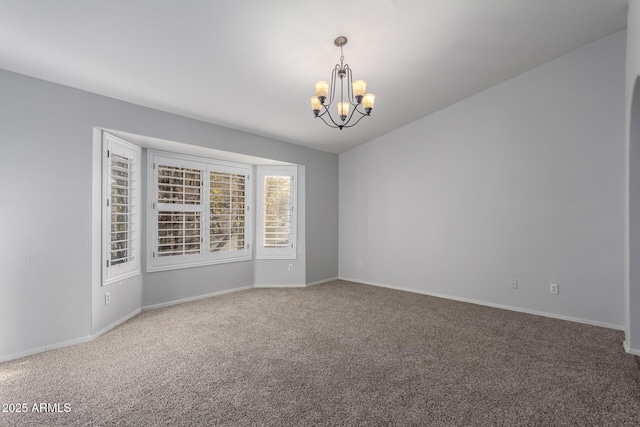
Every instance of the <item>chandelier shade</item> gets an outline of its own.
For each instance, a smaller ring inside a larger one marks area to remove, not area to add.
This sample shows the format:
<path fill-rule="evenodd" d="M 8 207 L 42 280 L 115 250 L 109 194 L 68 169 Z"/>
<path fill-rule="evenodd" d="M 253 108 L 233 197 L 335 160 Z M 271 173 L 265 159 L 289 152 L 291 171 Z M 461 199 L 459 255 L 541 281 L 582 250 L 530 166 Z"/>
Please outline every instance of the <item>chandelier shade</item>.
<path fill-rule="evenodd" d="M 315 83 L 316 91 L 316 96 L 321 99 L 322 98 L 326 98 L 329 88 L 329 83 L 325 81 L 319 81 Z"/>
<path fill-rule="evenodd" d="M 367 84 L 366 80 L 353 80 L 351 69 L 348 64 L 344 64 L 343 46 L 348 42 L 347 37 L 339 36 L 333 43 L 341 49 L 340 63 L 336 64 L 331 74 L 331 82 L 319 81 L 315 83 L 316 95 L 310 98 L 312 110 L 315 118 L 321 118 L 329 127 L 340 129 L 354 127 L 364 116 L 369 116 L 374 106 L 375 94 L 366 93 Z M 337 117 L 335 120 L 331 113 L 330 108 L 335 101 L 337 109 Z"/>
<path fill-rule="evenodd" d="M 367 85 L 366 81 L 362 80 L 357 80 L 352 83 L 353 91 L 353 93 L 356 98 L 364 96 L 364 95 L 366 91 L 366 85 Z"/>

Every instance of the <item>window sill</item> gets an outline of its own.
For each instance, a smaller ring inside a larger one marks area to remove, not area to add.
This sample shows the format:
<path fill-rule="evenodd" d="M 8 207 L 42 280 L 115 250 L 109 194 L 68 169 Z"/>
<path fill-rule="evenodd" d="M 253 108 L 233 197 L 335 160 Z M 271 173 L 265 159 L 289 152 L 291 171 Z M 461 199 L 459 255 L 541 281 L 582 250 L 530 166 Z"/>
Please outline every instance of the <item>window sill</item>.
<path fill-rule="evenodd" d="M 108 279 L 103 282 L 102 286 L 108 286 L 113 284 L 130 278 L 141 274 L 140 270 L 136 270 L 134 271 L 128 272 Z"/>
<path fill-rule="evenodd" d="M 194 262 L 184 263 L 173 265 L 164 265 L 148 266 L 146 272 L 151 273 L 172 270 L 206 266 L 213 265 L 217 265 L 238 262 L 248 261 L 252 260 L 252 256 L 241 256 L 243 257 L 229 258 L 218 260 L 214 260 L 198 261 Z"/>

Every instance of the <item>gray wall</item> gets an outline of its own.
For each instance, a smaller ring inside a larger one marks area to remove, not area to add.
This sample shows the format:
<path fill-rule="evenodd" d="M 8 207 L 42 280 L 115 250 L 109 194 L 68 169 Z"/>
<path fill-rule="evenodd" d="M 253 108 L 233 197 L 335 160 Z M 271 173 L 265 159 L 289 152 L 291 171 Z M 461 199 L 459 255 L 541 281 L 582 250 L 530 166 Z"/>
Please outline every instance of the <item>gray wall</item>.
<path fill-rule="evenodd" d="M 338 156 L 193 120 L 0 70 L 0 198 L 1 242 L 0 271 L 2 296 L 0 300 L 0 360 L 62 344 L 80 341 L 100 331 L 143 306 L 163 303 L 255 284 L 255 280 L 268 280 L 269 268 L 262 268 L 256 279 L 254 262 L 243 262 L 149 274 L 125 283 L 102 288 L 94 280 L 96 266 L 92 251 L 95 238 L 93 229 L 99 218 L 92 189 L 95 178 L 93 130 L 94 126 L 238 153 L 305 165 L 305 203 L 307 230 L 304 250 L 307 256 L 322 254 L 310 264 L 301 259 L 297 274 L 284 277 L 293 283 L 317 281 L 336 277 L 338 270 Z M 110 306 L 104 305 L 105 288 L 113 294 Z"/>
<path fill-rule="evenodd" d="M 624 100 L 625 32 L 621 31 L 340 155 L 340 277 L 524 310 L 622 328 L 624 323 L 624 237 L 625 193 Z M 549 294 L 549 282 L 560 284 L 560 295 Z M 509 278 L 518 278 L 518 290 L 509 289 Z"/>
<path fill-rule="evenodd" d="M 626 327 L 627 339 L 625 344 L 628 350 L 640 356 L 640 82 L 639 78 L 640 74 L 640 0 L 630 0 L 628 14 L 627 43 L 626 96 L 626 116 L 628 144 L 628 201 L 629 213 L 627 225 L 628 229 L 628 249 L 626 261 L 628 274 L 627 281 Z"/>

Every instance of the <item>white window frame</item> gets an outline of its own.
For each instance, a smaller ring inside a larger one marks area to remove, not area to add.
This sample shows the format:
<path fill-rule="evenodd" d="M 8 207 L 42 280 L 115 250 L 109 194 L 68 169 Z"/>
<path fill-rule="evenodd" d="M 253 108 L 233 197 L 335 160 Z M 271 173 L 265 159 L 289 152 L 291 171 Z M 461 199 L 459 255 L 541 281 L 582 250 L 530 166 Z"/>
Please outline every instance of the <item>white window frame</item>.
<path fill-rule="evenodd" d="M 179 154 L 152 150 L 148 150 L 147 177 L 147 246 L 147 271 L 152 272 L 232 262 L 252 260 L 252 253 L 251 249 L 253 221 L 251 208 L 252 192 L 251 175 L 253 167 L 249 165 Z M 193 205 L 187 210 L 200 213 L 201 247 L 200 253 L 180 256 L 158 256 L 158 212 L 174 210 L 172 204 L 164 204 L 158 203 L 158 180 L 157 169 L 159 165 L 182 167 L 202 170 L 202 205 Z M 216 172 L 241 175 L 245 176 L 244 217 L 244 250 L 214 252 L 210 252 L 210 208 L 209 204 L 210 188 L 210 172 Z"/>
<path fill-rule="evenodd" d="M 102 131 L 102 240 L 103 244 L 102 253 L 102 282 L 103 286 L 140 274 L 141 222 L 141 148 L 124 140 Z M 112 198 L 112 191 L 114 184 L 112 162 L 116 155 L 130 160 L 130 172 L 128 176 L 129 190 L 128 192 L 130 203 L 127 215 L 128 222 L 126 232 L 127 236 L 126 251 L 128 252 L 126 260 L 116 264 L 112 264 L 112 209 L 113 205 Z"/>
<path fill-rule="evenodd" d="M 298 213 L 297 200 L 297 166 L 292 165 L 290 166 L 257 166 L 256 180 L 257 194 L 256 223 L 256 259 L 296 259 L 297 253 L 297 217 Z M 289 247 L 281 248 L 271 248 L 265 247 L 264 241 L 265 227 L 265 187 L 264 182 L 266 176 L 289 177 L 291 181 L 290 186 L 291 207 L 290 228 L 290 243 Z"/>

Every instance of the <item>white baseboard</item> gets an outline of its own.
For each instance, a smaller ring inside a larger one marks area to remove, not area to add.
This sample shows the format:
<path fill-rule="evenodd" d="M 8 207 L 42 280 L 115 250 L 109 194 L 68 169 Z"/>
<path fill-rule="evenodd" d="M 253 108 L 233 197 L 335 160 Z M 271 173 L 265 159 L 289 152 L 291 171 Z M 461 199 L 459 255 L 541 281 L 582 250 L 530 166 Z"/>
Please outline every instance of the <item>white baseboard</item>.
<path fill-rule="evenodd" d="M 4 362 L 17 359 L 51 350 L 91 341 L 95 339 L 119 325 L 129 320 L 143 311 L 169 306 L 235 292 L 247 290 L 254 288 L 302 288 L 332 281 L 337 279 L 337 277 L 307 284 L 273 284 L 248 286 L 221 291 L 172 301 L 163 303 L 145 306 L 136 310 L 104 328 L 90 335 L 79 338 L 19 352 L 7 355 L 0 355 L 0 362 Z"/>
<path fill-rule="evenodd" d="M 101 330 L 92 334 L 90 339 L 94 339 L 100 336 L 114 328 L 119 325 L 127 321 L 137 315 L 141 313 L 141 309 L 137 309 L 120 319 L 107 326 Z"/>
<path fill-rule="evenodd" d="M 305 284 L 258 284 L 253 286 L 256 288 L 297 288 L 308 287 L 321 284 L 326 283 L 333 281 L 338 280 L 338 277 L 332 277 L 334 278 L 325 279 Z"/>
<path fill-rule="evenodd" d="M 246 286 L 168 302 L 146 306 L 136 310 L 97 332 L 91 335 L 7 355 L 0 356 L 0 362 L 4 362 L 17 359 L 47 351 L 87 342 L 97 338 L 105 333 L 135 316 L 140 312 L 216 296 L 256 288 L 299 288 L 312 286 L 337 280 L 342 280 L 374 286 L 453 300 L 524 313 L 559 319 L 617 330 L 624 330 L 623 326 L 592 321 L 584 319 L 550 313 L 475 300 L 409 288 L 388 285 L 379 283 L 344 277 L 336 277 L 306 284 L 264 285 Z M 629 348 L 628 342 L 624 341 L 624 350 L 631 354 L 640 356 L 640 350 Z"/>
<path fill-rule="evenodd" d="M 409 292 L 458 301 L 496 308 L 519 312 L 529 314 L 569 321 L 617 330 L 624 330 L 623 325 L 616 325 L 579 318 L 534 310 L 487 302 L 473 299 L 454 296 L 415 289 L 389 285 L 379 283 L 344 277 L 339 277 L 342 280 L 374 286 Z"/>
<path fill-rule="evenodd" d="M 51 350 L 65 347 L 90 341 L 93 339 L 91 335 L 79 338 L 70 340 L 52 344 L 47 346 L 39 347 L 32 349 L 20 352 L 2 356 L 0 356 L 0 362 L 5 362 L 17 359 L 24 357 L 33 355 Z"/>
<path fill-rule="evenodd" d="M 28 356 L 48 351 L 62 348 L 91 341 L 135 316 L 142 311 L 138 309 L 133 312 L 125 316 L 94 334 L 74 339 L 56 343 L 16 353 L 3 356 L 0 356 L 0 362 L 4 362 L 17 359 Z"/>
<path fill-rule="evenodd" d="M 307 285 L 301 284 L 259 284 L 252 286 L 255 288 L 302 288 L 306 286 Z"/>
<path fill-rule="evenodd" d="M 216 292 L 177 300 L 142 307 L 142 311 L 145 311 L 165 307 L 174 305 L 198 300 L 212 297 L 235 292 L 247 290 L 253 288 L 253 286 L 246 286 L 243 287 L 226 290 Z"/>
<path fill-rule="evenodd" d="M 313 286 L 317 285 L 334 281 L 338 280 L 338 277 L 334 277 L 332 278 L 326 279 L 309 283 L 306 284 L 307 287 Z"/>
<path fill-rule="evenodd" d="M 625 340 L 623 344 L 624 348 L 626 352 L 633 355 L 640 356 L 640 349 L 634 349 L 630 348 L 630 346 L 628 342 L 628 340 Z"/>

